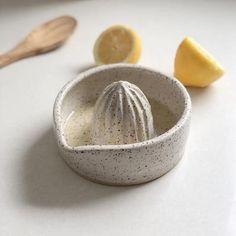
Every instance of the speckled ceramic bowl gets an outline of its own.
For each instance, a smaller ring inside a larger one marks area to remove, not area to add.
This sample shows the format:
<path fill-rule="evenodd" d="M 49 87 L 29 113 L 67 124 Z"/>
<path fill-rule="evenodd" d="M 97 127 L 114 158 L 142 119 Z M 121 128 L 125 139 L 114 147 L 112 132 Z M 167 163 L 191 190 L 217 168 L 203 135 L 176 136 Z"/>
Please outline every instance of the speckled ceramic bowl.
<path fill-rule="evenodd" d="M 57 96 L 54 107 L 54 124 L 59 150 L 67 164 L 74 170 L 82 176 L 96 182 L 112 185 L 129 185 L 138 184 L 150 181 L 163 175 L 174 167 L 179 161 L 183 155 L 189 131 L 191 104 L 190 98 L 186 90 L 182 84 L 176 80 L 151 69 L 142 66 L 119 64 L 96 67 L 78 75 L 78 77 L 64 86 Z M 174 113 L 177 118 L 176 124 L 166 132 L 152 139 L 139 143 L 120 145 L 92 145 L 73 147 L 67 144 L 64 133 L 64 129 L 65 123 L 71 113 L 75 108 L 77 103 L 96 99 L 106 86 L 111 83 L 120 80 L 126 80 L 138 86 L 146 95 L 150 99 L 154 99 L 167 106 Z"/>

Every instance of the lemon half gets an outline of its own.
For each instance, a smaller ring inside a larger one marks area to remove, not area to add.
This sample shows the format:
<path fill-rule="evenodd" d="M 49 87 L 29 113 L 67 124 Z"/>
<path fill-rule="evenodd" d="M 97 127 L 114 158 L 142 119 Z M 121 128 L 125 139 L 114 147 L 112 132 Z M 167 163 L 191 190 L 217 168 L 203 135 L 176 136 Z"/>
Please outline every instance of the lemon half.
<path fill-rule="evenodd" d="M 98 38 L 95 43 L 93 52 L 96 64 L 100 65 L 102 64 L 125 63 L 129 63 L 133 64 L 137 63 L 140 57 L 141 53 L 141 40 L 137 33 L 131 29 L 126 26 L 120 25 L 116 25 L 109 28 L 103 32 L 101 34 Z"/>
<path fill-rule="evenodd" d="M 224 70 L 222 66 L 203 48 L 195 41 L 191 37 L 186 37 L 178 47 L 175 59 L 175 77 L 179 80 L 185 85 L 187 86 L 202 87 L 206 87 L 214 81 L 218 79 L 224 74 Z"/>

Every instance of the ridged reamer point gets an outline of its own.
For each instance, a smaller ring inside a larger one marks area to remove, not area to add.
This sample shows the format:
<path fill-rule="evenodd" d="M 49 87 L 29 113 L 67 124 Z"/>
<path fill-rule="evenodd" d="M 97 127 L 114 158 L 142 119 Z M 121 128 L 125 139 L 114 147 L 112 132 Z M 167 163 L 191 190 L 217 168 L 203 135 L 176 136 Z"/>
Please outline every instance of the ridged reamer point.
<path fill-rule="evenodd" d="M 99 97 L 95 105 L 94 118 L 92 128 L 92 139 L 94 144 L 126 144 L 140 142 L 153 138 L 155 135 L 155 131 L 153 123 L 153 118 L 149 101 L 141 90 L 137 86 L 126 81 L 118 81 L 107 86 Z"/>

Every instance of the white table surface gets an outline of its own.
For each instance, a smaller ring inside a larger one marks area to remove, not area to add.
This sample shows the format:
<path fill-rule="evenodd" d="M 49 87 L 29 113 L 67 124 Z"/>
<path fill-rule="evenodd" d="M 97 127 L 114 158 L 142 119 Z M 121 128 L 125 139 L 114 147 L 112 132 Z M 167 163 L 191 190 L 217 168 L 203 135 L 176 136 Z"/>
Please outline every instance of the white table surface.
<path fill-rule="evenodd" d="M 72 1 L 0 0 L 0 51 L 4 52 L 18 42 L 35 26 L 51 18 L 64 14 L 73 15 L 81 22 L 75 33 L 64 47 L 52 53 L 24 60 L 0 70 L 0 236 L 74 235 L 91 236 L 132 236 L 154 235 L 169 236 L 236 236 L 236 82 L 236 1 L 191 0 L 173 1 L 109 1 L 102 0 Z M 122 23 L 134 28 L 140 35 L 143 41 L 143 52 L 140 63 L 168 73 L 173 73 L 173 63 L 176 49 L 181 40 L 188 35 L 192 36 L 215 56 L 227 70 L 223 78 L 208 88 L 189 90 L 192 99 L 193 109 L 191 133 L 184 158 L 173 170 L 161 178 L 148 184 L 132 187 L 109 187 L 87 181 L 75 174 L 63 161 L 58 154 L 52 131 L 52 109 L 55 97 L 62 86 L 80 72 L 93 65 L 92 47 L 99 33 L 107 27 L 117 23 Z"/>

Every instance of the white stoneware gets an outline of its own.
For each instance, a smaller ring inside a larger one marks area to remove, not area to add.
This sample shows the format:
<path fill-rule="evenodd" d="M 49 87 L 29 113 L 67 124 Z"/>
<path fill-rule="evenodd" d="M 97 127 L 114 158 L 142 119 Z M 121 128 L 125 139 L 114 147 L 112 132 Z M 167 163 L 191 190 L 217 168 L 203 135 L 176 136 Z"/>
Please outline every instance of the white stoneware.
<path fill-rule="evenodd" d="M 132 185 L 147 182 L 157 178 L 161 176 L 173 168 L 179 161 L 183 155 L 189 131 L 191 108 L 191 103 L 189 95 L 183 85 L 175 79 L 156 71 L 139 65 L 117 64 L 96 67 L 78 75 L 79 76 L 64 86 L 57 96 L 54 107 L 54 125 L 57 142 L 61 154 L 68 165 L 80 175 L 96 182 L 112 185 Z M 91 145 L 72 147 L 67 144 L 64 133 L 65 122 L 71 113 L 76 107 L 78 102 L 85 102 L 91 100 L 97 99 L 106 86 L 118 80 L 125 80 L 138 86 L 149 99 L 154 99 L 167 106 L 178 117 L 177 122 L 174 126 L 164 133 L 151 139 L 138 143 L 119 145 Z"/>
<path fill-rule="evenodd" d="M 153 121 L 153 117 L 150 104 L 144 93 L 135 85 L 125 81 L 117 81 L 107 86 L 97 100 L 94 111 L 92 126 L 92 143 L 97 144 L 125 144 L 141 142 L 155 137 L 155 129 Z"/>

